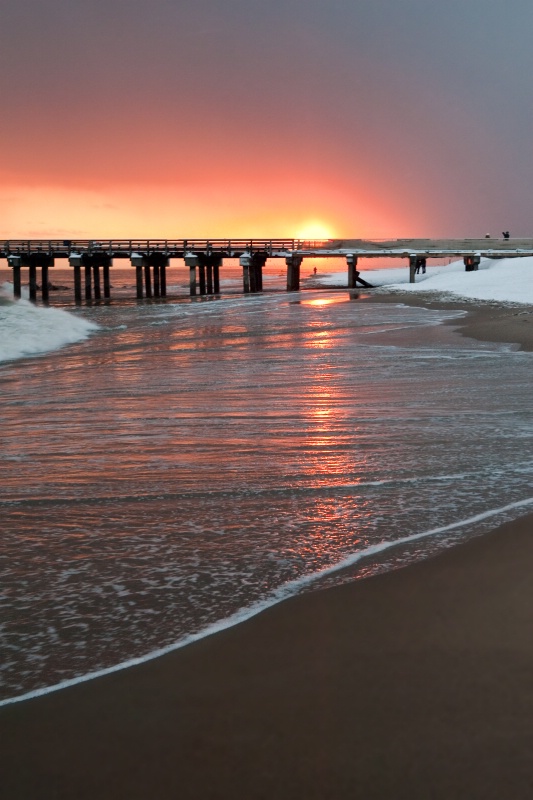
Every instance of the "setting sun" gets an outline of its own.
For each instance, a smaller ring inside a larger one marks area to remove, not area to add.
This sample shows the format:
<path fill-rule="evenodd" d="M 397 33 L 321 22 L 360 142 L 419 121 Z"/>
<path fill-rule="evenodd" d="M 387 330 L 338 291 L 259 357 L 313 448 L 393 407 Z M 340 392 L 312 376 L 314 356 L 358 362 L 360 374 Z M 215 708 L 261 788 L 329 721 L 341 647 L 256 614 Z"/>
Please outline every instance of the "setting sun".
<path fill-rule="evenodd" d="M 308 220 L 296 231 L 296 238 L 307 240 L 319 240 L 335 238 L 336 235 L 331 226 L 319 220 Z"/>

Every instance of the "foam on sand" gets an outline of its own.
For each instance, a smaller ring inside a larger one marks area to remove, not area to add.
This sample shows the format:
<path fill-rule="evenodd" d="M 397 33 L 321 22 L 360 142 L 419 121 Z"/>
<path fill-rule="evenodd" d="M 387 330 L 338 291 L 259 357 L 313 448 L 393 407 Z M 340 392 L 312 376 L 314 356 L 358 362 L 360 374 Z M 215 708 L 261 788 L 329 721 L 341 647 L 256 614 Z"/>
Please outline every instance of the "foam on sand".
<path fill-rule="evenodd" d="M 9 284 L 0 290 L 0 362 L 8 361 L 33 355 L 42 354 L 85 339 L 98 328 L 96 324 L 63 310 L 36 306 L 23 299 L 15 301 L 9 295 Z"/>
<path fill-rule="evenodd" d="M 230 628 L 255 616 L 269 608 L 295 595 L 320 579 L 333 573 L 352 567 L 363 559 L 374 556 L 390 549 L 428 537 L 436 536 L 511 511 L 528 508 L 533 505 L 533 496 L 501 507 L 490 509 L 480 514 L 446 525 L 406 536 L 397 540 L 385 541 L 362 549 L 331 566 L 288 582 L 281 586 L 268 598 L 238 612 L 176 642 L 148 653 L 96 671 L 65 680 L 53 685 L 34 690 L 0 701 L 0 708 L 55 692 L 97 678 L 148 662 L 182 648 L 199 640 Z"/>

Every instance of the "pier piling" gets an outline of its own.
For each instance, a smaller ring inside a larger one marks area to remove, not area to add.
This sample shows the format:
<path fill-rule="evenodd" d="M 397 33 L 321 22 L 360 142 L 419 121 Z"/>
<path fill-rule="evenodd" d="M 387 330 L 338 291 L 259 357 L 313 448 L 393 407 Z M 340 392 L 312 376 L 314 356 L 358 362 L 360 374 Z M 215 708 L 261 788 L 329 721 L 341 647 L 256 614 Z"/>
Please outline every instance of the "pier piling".
<path fill-rule="evenodd" d="M 104 299 L 110 299 L 110 287 L 111 289 L 110 280 L 110 263 L 103 263 L 103 272 L 104 294 Z"/>
<path fill-rule="evenodd" d="M 69 254 L 69 263 L 74 272 L 74 296 L 76 305 L 81 305 L 82 301 L 82 289 L 81 268 L 83 261 L 83 255 L 79 253 L 72 253 Z"/>
<path fill-rule="evenodd" d="M 29 298 L 31 302 L 35 302 L 37 293 L 37 269 L 35 264 L 31 263 L 29 267 Z"/>
<path fill-rule="evenodd" d="M 146 298 L 152 298 L 152 287 L 150 267 L 149 263 L 144 263 L 144 282 L 145 294 Z"/>
<path fill-rule="evenodd" d="M 206 257 L 200 254 L 198 257 L 198 272 L 199 294 L 202 296 L 206 295 Z"/>
<path fill-rule="evenodd" d="M 160 273 L 161 295 L 162 297 L 166 297 L 167 293 L 166 278 L 166 271 L 168 260 L 167 258 L 160 266 Z"/>
<path fill-rule="evenodd" d="M 21 264 L 22 260 L 20 256 L 16 255 L 8 256 L 8 265 L 12 268 L 13 272 L 13 289 L 15 298 L 20 299 L 21 295 Z"/>
<path fill-rule="evenodd" d="M 189 282 L 190 290 L 190 296 L 196 296 L 197 292 L 196 277 L 196 269 L 198 265 L 198 256 L 191 252 L 186 252 L 184 256 L 184 260 L 187 267 L 188 265 L 190 272 Z"/>
<path fill-rule="evenodd" d="M 94 296 L 94 300 L 101 300 L 101 294 L 100 273 L 99 264 L 93 262 L 92 267 L 93 276 Z"/>
<path fill-rule="evenodd" d="M 245 252 L 244 254 L 240 256 L 239 262 L 243 270 L 243 293 L 250 293 L 251 289 L 250 274 L 251 257 L 249 252 Z"/>
<path fill-rule="evenodd" d="M 220 294 L 220 268 L 223 261 L 222 257 L 212 256 L 213 262 L 213 290 L 214 294 Z"/>
<path fill-rule="evenodd" d="M 412 254 L 409 257 L 409 283 L 415 283 L 415 279 L 417 263 L 417 256 Z"/>
<path fill-rule="evenodd" d="M 348 271 L 348 277 L 347 286 L 351 289 L 356 288 L 356 284 L 359 273 L 357 270 L 358 257 L 351 253 L 350 253 L 346 256 Z"/>
<path fill-rule="evenodd" d="M 49 284 L 48 265 L 43 263 L 41 270 L 41 290 L 43 303 L 49 304 Z"/>
<path fill-rule="evenodd" d="M 285 259 L 287 267 L 287 291 L 299 291 L 300 285 L 300 267 L 304 257 L 293 254 Z"/>
<path fill-rule="evenodd" d="M 92 290 L 91 271 L 91 267 L 90 263 L 84 263 L 85 290 L 85 302 L 92 302 Z"/>
<path fill-rule="evenodd" d="M 473 254 L 475 255 L 465 256 L 463 259 L 465 267 L 465 271 L 477 271 L 479 267 L 480 261 L 480 254 Z"/>

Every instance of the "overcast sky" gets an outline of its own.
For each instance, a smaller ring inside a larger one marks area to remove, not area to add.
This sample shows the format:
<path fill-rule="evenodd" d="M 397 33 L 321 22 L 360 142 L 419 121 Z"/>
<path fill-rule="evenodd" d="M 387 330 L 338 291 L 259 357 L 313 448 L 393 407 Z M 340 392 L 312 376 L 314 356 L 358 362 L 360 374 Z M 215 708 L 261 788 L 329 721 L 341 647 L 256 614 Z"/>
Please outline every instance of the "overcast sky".
<path fill-rule="evenodd" d="M 533 4 L 527 0 L 155 0 L 2 0 L 0 12 L 0 93 L 2 102 L 0 164 L 0 235 L 159 235 L 284 235 L 314 219 L 339 235 L 478 236 L 509 228 L 514 235 L 533 235 L 530 210 L 533 180 Z"/>

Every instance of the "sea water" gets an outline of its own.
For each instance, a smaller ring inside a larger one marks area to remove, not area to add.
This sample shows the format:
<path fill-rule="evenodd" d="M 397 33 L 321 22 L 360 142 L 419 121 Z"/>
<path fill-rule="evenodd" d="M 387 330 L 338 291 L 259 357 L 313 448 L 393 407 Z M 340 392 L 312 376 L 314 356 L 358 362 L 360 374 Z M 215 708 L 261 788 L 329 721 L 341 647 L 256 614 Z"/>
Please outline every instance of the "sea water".
<path fill-rule="evenodd" d="M 291 594 L 401 566 L 520 515 L 531 508 L 531 373 L 532 355 L 501 344 L 481 343 L 462 337 L 448 324 L 458 313 L 360 301 L 345 291 L 270 294 L 161 302 L 119 302 L 66 310 L 35 308 L 26 303 L 0 302 L 0 393 L 2 407 L 0 469 L 1 696 L 5 701 L 144 658 L 236 621 Z"/>

